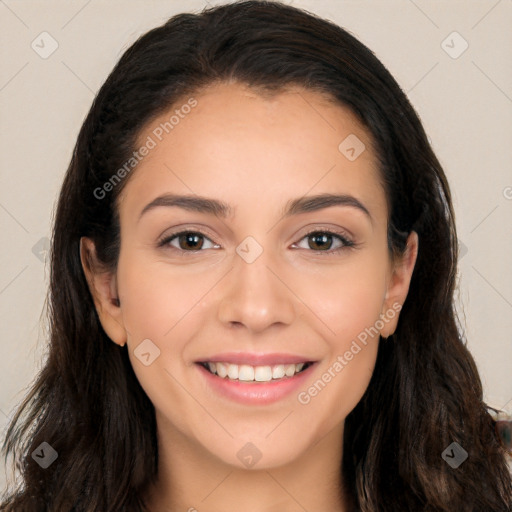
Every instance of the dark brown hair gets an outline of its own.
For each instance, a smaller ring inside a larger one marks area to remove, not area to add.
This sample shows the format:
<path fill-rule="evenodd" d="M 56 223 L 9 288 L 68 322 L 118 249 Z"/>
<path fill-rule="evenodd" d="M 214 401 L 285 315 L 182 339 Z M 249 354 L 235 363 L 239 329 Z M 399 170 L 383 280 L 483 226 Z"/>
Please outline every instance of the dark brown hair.
<path fill-rule="evenodd" d="M 389 203 L 388 242 L 391 253 L 402 254 L 408 234 L 414 229 L 419 235 L 419 253 L 408 294 L 395 334 L 380 345 L 374 374 L 363 398 L 346 419 L 341 472 L 355 509 L 366 512 L 429 511 L 506 511 L 512 508 L 512 484 L 505 457 L 483 398 L 481 382 L 473 359 L 465 345 L 453 305 L 458 247 L 451 198 L 446 177 L 429 144 L 419 118 L 398 84 L 372 52 L 343 28 L 297 8 L 266 1 L 243 1 L 207 9 L 199 14 L 180 14 L 142 36 L 126 51 L 98 93 L 80 131 L 56 208 L 50 256 L 51 268 L 48 308 L 50 331 L 49 352 L 42 371 L 11 422 L 3 448 L 6 460 L 10 454 L 23 478 L 19 488 L 4 497 L 3 511 L 143 511 L 142 493 L 156 477 L 158 457 L 154 407 L 134 376 L 126 348 L 114 344 L 102 330 L 79 258 L 79 237 L 86 236 L 94 240 L 98 257 L 107 269 L 115 269 L 121 247 L 117 199 L 128 178 L 99 200 L 95 194 L 130 157 L 143 126 L 185 97 L 211 84 L 234 80 L 273 95 L 289 86 L 299 86 L 328 95 L 333 101 L 350 108 L 366 127 L 375 146 Z M 44 470 L 30 456 L 43 441 L 58 451 L 58 459 Z M 454 441 L 467 451 L 468 459 L 454 470 L 440 455 Z"/>

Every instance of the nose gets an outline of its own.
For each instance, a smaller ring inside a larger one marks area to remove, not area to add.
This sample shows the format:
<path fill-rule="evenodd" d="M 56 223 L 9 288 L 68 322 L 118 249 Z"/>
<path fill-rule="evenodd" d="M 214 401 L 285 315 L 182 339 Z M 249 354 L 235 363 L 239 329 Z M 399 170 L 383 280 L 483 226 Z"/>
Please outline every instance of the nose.
<path fill-rule="evenodd" d="M 227 274 L 218 308 L 218 320 L 228 327 L 244 327 L 249 331 L 253 333 L 261 332 L 275 324 L 291 325 L 296 316 L 297 300 L 285 275 L 281 275 L 275 262 L 270 256 L 270 250 L 264 250 L 255 261 L 249 262 L 242 257 L 236 254 L 233 262 L 234 268 Z"/>

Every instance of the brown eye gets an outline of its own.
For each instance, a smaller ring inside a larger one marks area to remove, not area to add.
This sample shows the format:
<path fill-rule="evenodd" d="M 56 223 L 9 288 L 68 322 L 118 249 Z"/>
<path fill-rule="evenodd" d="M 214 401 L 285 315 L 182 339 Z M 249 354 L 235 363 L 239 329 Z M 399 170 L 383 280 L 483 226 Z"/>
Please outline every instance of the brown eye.
<path fill-rule="evenodd" d="M 187 252 L 200 251 L 204 249 L 216 248 L 220 247 L 215 244 L 205 235 L 199 232 L 189 231 L 184 231 L 167 236 L 158 243 L 158 247 L 165 247 L 177 250 L 183 252 Z M 212 244 L 209 246 L 204 244 Z"/>
<path fill-rule="evenodd" d="M 308 235 L 309 240 L 313 243 L 309 243 L 309 247 L 314 250 L 319 250 L 330 249 L 332 245 L 333 241 L 333 236 L 326 233 L 316 232 Z"/>
<path fill-rule="evenodd" d="M 204 238 L 201 234 L 189 232 L 189 233 L 180 234 L 177 237 L 179 241 L 179 247 L 184 250 L 188 249 L 195 250 L 201 249 L 204 242 Z"/>
<path fill-rule="evenodd" d="M 315 230 L 305 235 L 297 245 L 299 248 L 308 249 L 319 252 L 324 252 L 330 254 L 355 246 L 354 242 L 348 239 L 343 235 L 325 230 Z M 307 246 L 300 245 L 301 241 L 308 239 Z M 337 245 L 332 246 L 337 243 Z"/>

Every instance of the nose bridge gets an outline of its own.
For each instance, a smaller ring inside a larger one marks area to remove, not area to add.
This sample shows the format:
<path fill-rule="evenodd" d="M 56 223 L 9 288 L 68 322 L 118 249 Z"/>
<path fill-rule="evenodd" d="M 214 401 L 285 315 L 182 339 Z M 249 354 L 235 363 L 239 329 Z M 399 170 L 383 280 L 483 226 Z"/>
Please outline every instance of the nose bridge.
<path fill-rule="evenodd" d="M 276 270 L 278 266 L 272 250 L 264 248 L 254 237 L 247 237 L 237 246 L 233 261 L 233 269 L 229 274 L 229 284 L 226 288 L 219 305 L 219 320 L 226 324 L 242 324 L 252 331 L 260 331 L 275 323 L 289 324 L 293 321 L 295 314 L 295 306 L 292 293 L 275 274 L 279 274 Z"/>

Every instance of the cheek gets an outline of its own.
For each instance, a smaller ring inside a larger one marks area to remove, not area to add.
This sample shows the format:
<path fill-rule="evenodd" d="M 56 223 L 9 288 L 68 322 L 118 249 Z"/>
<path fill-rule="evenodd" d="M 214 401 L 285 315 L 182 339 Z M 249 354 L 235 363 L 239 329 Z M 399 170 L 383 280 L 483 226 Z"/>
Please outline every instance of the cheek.
<path fill-rule="evenodd" d="M 197 318 L 199 308 L 195 307 L 197 301 L 208 289 L 207 279 L 191 279 L 192 275 L 187 275 L 178 269 L 171 271 L 171 267 L 162 263 L 147 260 L 137 255 L 126 255 L 119 260 L 118 271 L 123 321 L 128 334 L 127 344 L 132 367 L 139 383 L 150 399 L 160 417 L 160 421 L 170 421 L 179 431 L 186 432 L 190 425 L 200 424 L 199 420 L 194 416 L 197 412 L 187 393 L 183 391 L 187 369 L 183 364 L 185 348 L 201 323 Z M 148 357 L 142 356 L 149 353 Z"/>
<path fill-rule="evenodd" d="M 299 273 L 294 279 L 298 295 L 304 298 L 306 304 L 311 305 L 311 309 L 326 327 L 325 337 L 341 351 L 347 343 L 365 329 L 374 325 L 382 311 L 386 288 L 386 270 L 385 259 L 369 252 L 365 254 L 353 253 L 350 257 L 337 263 L 325 267 L 313 276 L 303 272 Z"/>
<path fill-rule="evenodd" d="M 344 419 L 357 404 L 366 390 L 372 376 L 377 354 L 379 341 L 380 321 L 385 292 L 386 268 L 383 260 L 375 255 L 362 255 L 337 265 L 331 266 L 314 280 L 315 286 L 311 286 L 311 280 L 303 275 L 300 279 L 303 285 L 301 289 L 305 303 L 310 304 L 321 328 L 325 342 L 326 356 L 318 370 L 316 380 L 297 398 L 307 415 L 324 417 L 324 425 L 327 429 Z"/>
<path fill-rule="evenodd" d="M 189 364 L 186 354 L 187 349 L 202 326 L 203 311 L 198 302 L 215 284 L 219 278 L 211 273 L 194 274 L 182 267 L 173 266 L 135 253 L 120 256 L 118 267 L 119 292 L 124 325 L 127 332 L 127 344 L 133 369 L 141 385 L 155 405 L 170 402 L 180 405 L 183 397 L 178 382 L 184 382 L 183 376 L 187 370 L 184 364 Z M 139 355 L 150 352 L 145 362 Z M 153 361 L 148 365 L 144 365 L 148 360 Z"/>
<path fill-rule="evenodd" d="M 329 299 L 324 299 L 324 321 L 330 328 L 330 333 L 325 338 L 329 355 L 324 365 L 325 381 L 333 384 L 333 394 L 341 393 L 352 409 L 364 392 L 371 377 L 376 357 L 379 340 L 379 322 L 383 299 L 380 290 L 376 290 L 375 283 L 370 280 L 360 279 L 350 283 L 346 280 L 344 288 L 332 292 Z"/>
<path fill-rule="evenodd" d="M 120 287 L 119 291 L 122 302 L 123 320 L 128 331 L 133 345 L 141 338 L 155 338 L 155 340 L 167 340 L 178 327 L 185 317 L 194 316 L 195 308 L 199 298 L 211 288 L 215 281 L 214 276 L 202 273 L 200 278 L 182 267 L 174 267 L 165 263 L 146 258 L 141 255 L 131 255 L 119 260 L 118 272 Z"/>
<path fill-rule="evenodd" d="M 322 321 L 329 326 L 329 332 L 324 335 L 326 357 L 321 361 L 315 377 L 297 397 L 302 411 L 309 417 L 319 419 L 320 433 L 324 434 L 344 420 L 362 398 L 372 377 L 377 355 L 379 342 L 379 330 L 377 325 L 382 304 L 382 297 L 375 293 L 375 288 L 365 287 L 361 281 L 359 286 L 353 288 L 349 286 L 323 300 Z"/>

